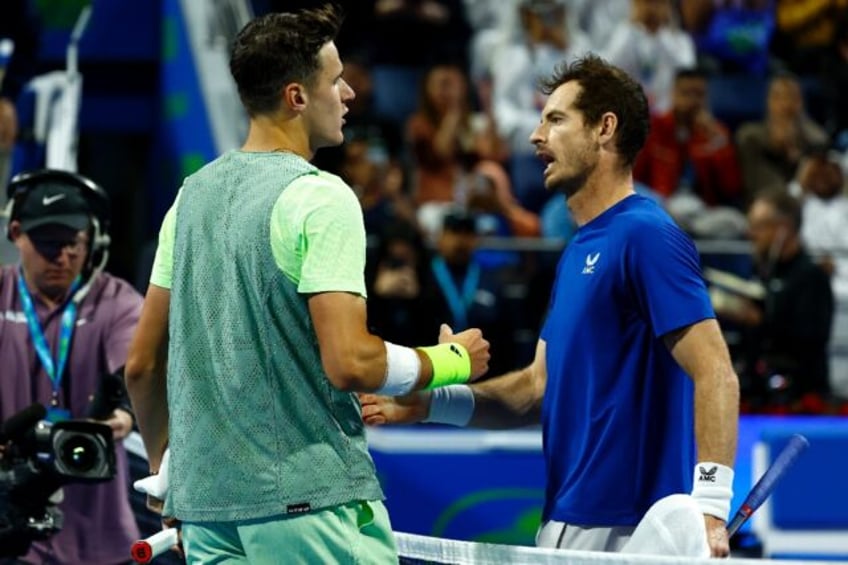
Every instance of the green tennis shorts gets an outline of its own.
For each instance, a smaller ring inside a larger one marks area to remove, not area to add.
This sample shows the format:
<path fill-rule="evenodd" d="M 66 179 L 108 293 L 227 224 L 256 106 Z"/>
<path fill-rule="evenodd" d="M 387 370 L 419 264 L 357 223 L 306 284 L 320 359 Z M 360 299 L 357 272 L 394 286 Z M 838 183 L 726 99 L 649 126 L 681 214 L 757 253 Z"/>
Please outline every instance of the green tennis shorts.
<path fill-rule="evenodd" d="M 182 541 L 188 564 L 200 563 L 269 565 L 274 564 L 386 564 L 399 562 L 387 510 L 381 501 L 357 501 L 304 514 L 255 520 L 226 522 L 184 522 L 182 529 Z"/>

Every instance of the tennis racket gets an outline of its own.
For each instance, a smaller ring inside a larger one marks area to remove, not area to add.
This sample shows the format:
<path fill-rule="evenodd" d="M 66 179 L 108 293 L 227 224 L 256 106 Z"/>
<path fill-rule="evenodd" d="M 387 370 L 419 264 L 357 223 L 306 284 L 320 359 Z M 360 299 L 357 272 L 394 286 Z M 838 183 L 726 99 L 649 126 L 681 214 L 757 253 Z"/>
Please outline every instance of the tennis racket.
<path fill-rule="evenodd" d="M 795 434 L 790 439 L 788 443 L 754 486 L 734 516 L 727 528 L 729 538 L 733 536 L 739 529 L 771 494 L 776 485 L 794 463 L 798 457 L 809 445 L 808 439 L 799 434 Z"/>

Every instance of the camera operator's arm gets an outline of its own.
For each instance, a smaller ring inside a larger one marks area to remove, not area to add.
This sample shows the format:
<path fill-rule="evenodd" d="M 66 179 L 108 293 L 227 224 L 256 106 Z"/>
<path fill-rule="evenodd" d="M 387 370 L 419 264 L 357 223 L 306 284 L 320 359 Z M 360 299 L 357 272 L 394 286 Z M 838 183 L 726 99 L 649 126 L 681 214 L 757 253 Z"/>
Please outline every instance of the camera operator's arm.
<path fill-rule="evenodd" d="M 104 423 L 112 428 L 114 440 L 119 440 L 124 438 L 133 430 L 134 416 L 125 385 L 124 378 L 124 368 L 122 365 L 117 371 L 102 376 L 97 390 L 92 398 L 86 415 L 93 420 Z M 125 359 L 129 343 L 123 347 Z M 136 316 L 132 327 L 137 326 L 138 316 Z"/>
<path fill-rule="evenodd" d="M 168 317 L 170 298 L 170 293 L 168 289 L 151 284 L 146 295 L 139 324 L 131 344 L 125 372 L 127 388 L 149 459 L 150 469 L 154 472 L 158 472 L 162 456 L 167 445 L 169 417 L 167 402 L 166 372 L 168 344 Z"/>
<path fill-rule="evenodd" d="M 112 429 L 113 435 L 113 439 L 117 440 L 124 439 L 132 431 L 133 423 L 133 417 L 129 412 L 121 408 L 119 408 L 114 410 L 108 418 L 101 421 Z"/>

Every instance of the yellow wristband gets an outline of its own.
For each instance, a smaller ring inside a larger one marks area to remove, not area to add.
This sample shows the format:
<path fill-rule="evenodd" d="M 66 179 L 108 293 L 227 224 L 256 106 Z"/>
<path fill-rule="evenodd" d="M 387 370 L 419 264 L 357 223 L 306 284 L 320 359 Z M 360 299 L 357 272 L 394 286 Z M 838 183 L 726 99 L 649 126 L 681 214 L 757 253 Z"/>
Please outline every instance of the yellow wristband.
<path fill-rule="evenodd" d="M 439 345 L 417 348 L 430 358 L 433 374 L 432 378 L 426 389 L 432 389 L 449 385 L 466 383 L 471 375 L 471 362 L 469 354 L 465 347 L 457 343 L 444 343 Z"/>

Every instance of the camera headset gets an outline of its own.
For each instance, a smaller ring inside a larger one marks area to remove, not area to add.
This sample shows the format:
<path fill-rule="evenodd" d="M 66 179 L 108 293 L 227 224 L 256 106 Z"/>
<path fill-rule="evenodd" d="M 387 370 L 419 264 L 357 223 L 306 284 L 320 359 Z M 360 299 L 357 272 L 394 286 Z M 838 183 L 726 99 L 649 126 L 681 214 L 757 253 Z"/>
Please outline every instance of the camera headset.
<path fill-rule="evenodd" d="M 88 254 L 82 273 L 84 283 L 74 296 L 75 301 L 81 300 L 87 293 L 96 274 L 102 271 L 108 259 L 108 251 L 111 240 L 108 232 L 110 224 L 110 198 L 102 187 L 87 177 L 74 172 L 52 169 L 43 169 L 19 173 L 10 180 L 7 189 L 8 205 L 5 213 L 8 219 L 7 238 L 12 241 L 11 223 L 20 219 L 20 212 L 24 204 L 36 188 L 48 184 L 61 186 L 63 190 L 71 189 L 87 203 L 90 220 Z"/>

